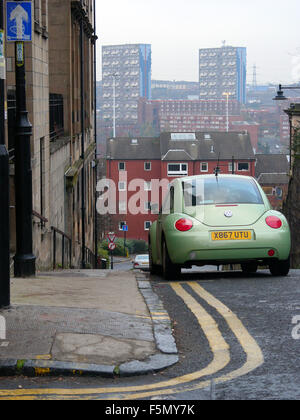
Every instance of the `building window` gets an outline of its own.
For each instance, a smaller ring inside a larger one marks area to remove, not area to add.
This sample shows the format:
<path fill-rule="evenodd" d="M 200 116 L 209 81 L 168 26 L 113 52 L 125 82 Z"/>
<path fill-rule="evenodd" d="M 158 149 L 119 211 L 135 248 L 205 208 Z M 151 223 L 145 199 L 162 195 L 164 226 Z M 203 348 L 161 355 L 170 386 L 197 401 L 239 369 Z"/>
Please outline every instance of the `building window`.
<path fill-rule="evenodd" d="M 126 166 L 125 162 L 119 162 L 119 166 L 118 164 L 119 168 L 119 171 L 125 171 L 126 170 Z"/>
<path fill-rule="evenodd" d="M 144 165 L 144 170 L 147 171 L 151 171 L 151 162 L 145 162 Z"/>
<path fill-rule="evenodd" d="M 126 191 L 126 182 L 121 181 L 121 182 L 118 183 L 118 190 L 121 191 Z"/>
<path fill-rule="evenodd" d="M 151 191 L 152 189 L 151 181 L 145 181 L 144 186 L 144 191 Z"/>
<path fill-rule="evenodd" d="M 145 212 L 146 211 L 150 211 L 151 209 L 151 202 L 147 201 L 149 202 L 145 202 L 144 205 Z"/>
<path fill-rule="evenodd" d="M 42 0 L 42 6 L 41 10 L 42 14 L 42 25 L 44 30 L 46 30 L 48 26 L 48 17 L 47 19 L 48 13 L 48 4 L 47 0 Z"/>
<path fill-rule="evenodd" d="M 239 162 L 238 165 L 238 171 L 249 171 L 249 163 L 247 162 Z"/>
<path fill-rule="evenodd" d="M 171 176 L 181 176 L 188 175 L 188 165 L 183 163 L 178 163 L 180 164 L 168 164 L 168 175 Z"/>
<path fill-rule="evenodd" d="M 263 186 L 262 188 L 266 195 L 271 196 L 273 195 L 273 187 L 267 186 Z"/>
<path fill-rule="evenodd" d="M 35 23 L 39 24 L 41 19 L 41 0 L 34 0 L 34 17 Z"/>
<path fill-rule="evenodd" d="M 229 162 L 228 166 L 228 170 L 231 174 L 232 172 L 232 162 Z M 236 170 L 236 166 L 235 162 L 233 166 L 234 170 L 235 172 Z"/>
<path fill-rule="evenodd" d="M 152 224 L 152 222 L 150 221 L 145 221 L 144 224 L 144 229 L 145 231 L 149 231 Z"/>
<path fill-rule="evenodd" d="M 200 164 L 200 168 L 201 172 L 208 172 L 208 164 L 207 162 L 203 162 Z"/>
<path fill-rule="evenodd" d="M 120 201 L 119 204 L 119 212 L 126 212 L 126 202 L 122 201 Z"/>
<path fill-rule="evenodd" d="M 120 221 L 119 224 L 119 231 L 123 231 L 123 226 L 126 226 L 127 224 L 127 222 L 125 221 Z"/>

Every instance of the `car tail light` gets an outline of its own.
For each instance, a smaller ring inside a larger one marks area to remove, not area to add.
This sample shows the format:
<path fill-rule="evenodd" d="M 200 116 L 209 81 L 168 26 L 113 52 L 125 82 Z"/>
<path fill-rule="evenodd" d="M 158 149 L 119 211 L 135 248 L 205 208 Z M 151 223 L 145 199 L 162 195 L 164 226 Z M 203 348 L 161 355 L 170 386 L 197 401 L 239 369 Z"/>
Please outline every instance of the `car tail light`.
<path fill-rule="evenodd" d="M 270 216 L 266 218 L 266 221 L 267 225 L 271 227 L 271 228 L 278 229 L 282 226 L 282 222 L 281 219 L 276 216 Z"/>
<path fill-rule="evenodd" d="M 268 255 L 271 257 L 273 257 L 275 255 L 275 251 L 272 249 L 268 251 Z"/>
<path fill-rule="evenodd" d="M 182 218 L 177 221 L 175 225 L 176 229 L 182 232 L 184 232 L 188 231 L 193 227 L 193 223 L 192 221 L 188 219 Z"/>
<path fill-rule="evenodd" d="M 138 267 L 139 265 L 139 264 L 135 262 L 134 265 L 134 267 Z"/>

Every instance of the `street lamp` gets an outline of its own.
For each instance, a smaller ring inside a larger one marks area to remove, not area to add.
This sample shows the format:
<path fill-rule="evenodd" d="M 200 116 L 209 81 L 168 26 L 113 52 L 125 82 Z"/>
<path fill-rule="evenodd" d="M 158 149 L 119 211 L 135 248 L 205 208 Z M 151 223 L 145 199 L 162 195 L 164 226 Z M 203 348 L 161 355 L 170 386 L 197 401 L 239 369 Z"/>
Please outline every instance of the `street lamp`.
<path fill-rule="evenodd" d="M 233 95 L 229 92 L 224 92 L 223 95 L 227 97 L 226 114 L 226 130 L 228 134 L 229 131 L 229 96 Z"/>
<path fill-rule="evenodd" d="M 283 90 L 286 89 L 293 90 L 300 89 L 300 86 L 282 86 L 280 83 L 279 87 L 279 91 L 278 89 L 277 94 L 273 99 L 275 101 L 283 101 L 291 99 L 286 97 L 285 98 Z M 286 113 L 289 115 L 290 127 L 290 172 L 292 172 L 292 146 L 293 128 L 294 128 L 292 124 L 292 115 L 293 111 L 291 106 L 291 110 L 285 110 L 285 114 Z"/>
<path fill-rule="evenodd" d="M 5 141 L 5 68 L 4 29 L 4 1 L 0 0 L 0 189 L 1 193 L 0 210 L 0 309 L 10 306 L 10 244 L 9 211 L 9 158 Z"/>
<path fill-rule="evenodd" d="M 282 86 L 280 83 L 279 88 L 278 92 L 277 90 L 277 95 L 272 99 L 276 101 L 288 100 L 290 98 L 285 97 L 284 94 L 283 89 L 289 89 L 291 90 L 300 89 L 300 86 Z"/>

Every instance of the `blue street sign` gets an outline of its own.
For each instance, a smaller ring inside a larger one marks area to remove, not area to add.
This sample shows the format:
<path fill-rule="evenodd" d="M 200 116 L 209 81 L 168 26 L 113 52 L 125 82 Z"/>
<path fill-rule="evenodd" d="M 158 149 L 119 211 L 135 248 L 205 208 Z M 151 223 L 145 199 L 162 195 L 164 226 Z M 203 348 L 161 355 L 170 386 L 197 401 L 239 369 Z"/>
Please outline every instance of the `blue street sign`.
<path fill-rule="evenodd" d="M 13 1 L 7 1 L 6 7 L 7 41 L 22 41 L 20 42 L 28 41 L 32 41 L 33 22 L 32 21 L 32 2 L 30 1 L 19 2 Z"/>
<path fill-rule="evenodd" d="M 127 232 L 128 230 L 128 226 L 127 225 L 123 225 L 122 228 L 124 232 Z"/>

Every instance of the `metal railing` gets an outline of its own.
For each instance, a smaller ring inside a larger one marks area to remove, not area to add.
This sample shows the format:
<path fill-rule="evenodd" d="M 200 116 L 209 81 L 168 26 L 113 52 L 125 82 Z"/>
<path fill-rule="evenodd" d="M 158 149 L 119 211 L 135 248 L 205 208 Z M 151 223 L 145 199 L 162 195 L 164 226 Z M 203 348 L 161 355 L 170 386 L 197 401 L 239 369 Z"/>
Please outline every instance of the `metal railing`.
<path fill-rule="evenodd" d="M 60 137 L 64 135 L 64 106 L 63 95 L 59 94 L 50 94 L 49 97 L 50 124 L 50 140 L 53 141 Z"/>
<path fill-rule="evenodd" d="M 52 226 L 51 228 L 53 235 L 53 269 L 54 271 L 58 266 L 57 256 L 57 252 L 60 245 L 61 257 L 61 266 L 60 268 L 64 269 L 66 266 L 66 260 L 67 262 L 67 266 L 70 267 L 72 266 L 72 239 L 67 235 L 63 232 L 56 228 Z M 61 244 L 59 243 L 58 238 L 58 234 L 61 238 Z"/>
<path fill-rule="evenodd" d="M 41 215 L 37 212 L 33 210 L 31 214 L 39 220 L 38 225 L 42 228 L 44 228 L 46 224 L 47 222 L 48 224 L 48 219 Z"/>
<path fill-rule="evenodd" d="M 85 247 L 85 260 L 86 268 L 90 268 L 95 269 L 97 268 L 97 263 L 95 254 L 89 249 L 90 248 Z"/>

